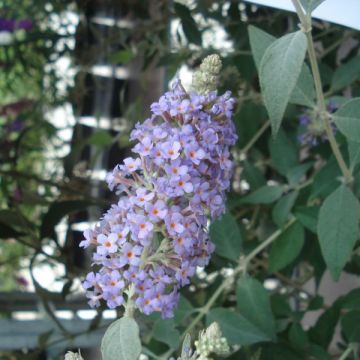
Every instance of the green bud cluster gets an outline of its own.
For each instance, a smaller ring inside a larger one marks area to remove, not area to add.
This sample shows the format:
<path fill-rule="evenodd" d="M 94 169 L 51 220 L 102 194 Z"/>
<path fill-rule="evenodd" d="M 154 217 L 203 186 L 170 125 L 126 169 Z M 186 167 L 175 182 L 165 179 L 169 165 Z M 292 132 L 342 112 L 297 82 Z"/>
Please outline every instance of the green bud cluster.
<path fill-rule="evenodd" d="M 84 360 L 80 353 L 80 350 L 78 353 L 74 353 L 70 351 L 68 351 L 65 355 L 65 356 L 64 360 Z"/>
<path fill-rule="evenodd" d="M 206 57 L 201 64 L 198 70 L 193 74 L 192 85 L 193 89 L 200 94 L 205 94 L 209 92 L 217 89 L 218 82 L 218 78 L 222 67 L 222 63 L 220 57 L 215 54 Z"/>
<path fill-rule="evenodd" d="M 194 342 L 196 350 L 193 352 L 191 349 L 191 340 L 190 335 L 186 335 L 184 342 L 181 357 L 177 360 L 213 360 L 209 355 L 214 354 L 221 356 L 225 356 L 229 354 L 230 348 L 227 342 L 226 338 L 223 337 L 219 326 L 215 321 L 207 329 L 200 332 L 198 340 Z"/>
<path fill-rule="evenodd" d="M 199 336 L 199 340 L 195 342 L 196 351 L 198 355 L 197 360 L 210 360 L 209 355 L 213 353 L 217 355 L 227 355 L 230 349 L 228 344 L 226 338 L 222 337 L 220 329 L 217 323 L 212 323 L 206 330 L 201 332 Z"/>

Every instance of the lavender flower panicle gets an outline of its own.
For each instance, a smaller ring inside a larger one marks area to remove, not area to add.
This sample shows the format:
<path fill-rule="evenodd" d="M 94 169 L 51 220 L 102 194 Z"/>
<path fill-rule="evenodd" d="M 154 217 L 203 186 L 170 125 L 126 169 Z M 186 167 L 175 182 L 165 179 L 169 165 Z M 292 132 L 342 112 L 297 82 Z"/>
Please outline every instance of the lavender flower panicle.
<path fill-rule="evenodd" d="M 91 306 L 99 306 L 101 300 L 105 300 L 109 309 L 121 306 L 129 300 L 146 315 L 158 310 L 164 318 L 173 316 L 173 310 L 179 300 L 179 289 L 189 282 L 197 267 L 207 265 L 214 248 L 208 237 L 208 219 L 216 219 L 224 213 L 225 193 L 229 187 L 232 170 L 229 147 L 235 144 L 237 137 L 232 119 L 234 102 L 229 91 L 220 97 L 215 91 L 202 96 L 194 92 L 187 94 L 178 79 L 170 92 L 165 93 L 159 100 L 151 105 L 152 116 L 141 124 L 137 123 L 129 138 L 138 142 L 132 149 L 136 155 L 126 159 L 107 176 L 109 188 L 123 194 L 117 204 L 112 205 L 95 229 L 85 231 L 81 247 L 96 246 L 91 260 L 100 270 L 88 274 L 83 284 Z"/>

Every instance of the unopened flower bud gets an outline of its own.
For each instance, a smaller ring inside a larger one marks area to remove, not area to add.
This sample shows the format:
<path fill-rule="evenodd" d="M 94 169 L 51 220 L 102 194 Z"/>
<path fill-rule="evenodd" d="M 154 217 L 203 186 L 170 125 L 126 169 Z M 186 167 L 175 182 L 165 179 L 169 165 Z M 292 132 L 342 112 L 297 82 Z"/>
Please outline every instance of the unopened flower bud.
<path fill-rule="evenodd" d="M 84 360 L 80 353 L 80 349 L 78 353 L 74 353 L 70 351 L 68 351 L 65 355 L 65 356 L 64 360 Z"/>
<path fill-rule="evenodd" d="M 206 94 L 212 91 L 216 90 L 218 83 L 218 79 L 222 66 L 221 60 L 219 56 L 215 54 L 208 56 L 204 59 L 199 68 L 193 75 L 192 86 L 194 90 L 201 94 Z"/>

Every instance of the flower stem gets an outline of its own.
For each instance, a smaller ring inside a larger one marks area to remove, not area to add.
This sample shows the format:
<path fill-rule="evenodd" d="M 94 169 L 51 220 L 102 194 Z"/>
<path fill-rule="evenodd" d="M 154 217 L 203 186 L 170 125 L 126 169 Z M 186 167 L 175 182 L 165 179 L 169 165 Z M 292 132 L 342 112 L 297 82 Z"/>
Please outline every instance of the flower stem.
<path fill-rule="evenodd" d="M 330 117 L 327 112 L 323 90 L 319 69 L 315 51 L 314 44 L 311 32 L 311 18 L 309 14 L 305 15 L 298 0 L 291 0 L 294 6 L 301 22 L 302 30 L 306 34 L 308 45 L 308 52 L 309 58 L 314 80 L 318 106 L 321 114 L 321 118 L 323 122 L 325 129 L 331 148 L 336 159 L 343 174 L 346 184 L 351 184 L 353 179 L 350 171 L 345 162 L 335 138 L 330 122 Z"/>

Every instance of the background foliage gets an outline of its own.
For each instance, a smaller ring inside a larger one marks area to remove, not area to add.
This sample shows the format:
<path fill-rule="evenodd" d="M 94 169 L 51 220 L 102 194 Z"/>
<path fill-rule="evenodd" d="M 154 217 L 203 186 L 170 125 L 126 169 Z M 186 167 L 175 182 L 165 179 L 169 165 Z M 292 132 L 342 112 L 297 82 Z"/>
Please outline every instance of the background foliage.
<path fill-rule="evenodd" d="M 77 115 L 83 109 L 87 90 L 82 70 L 95 63 L 97 50 L 112 64 L 130 66 L 141 58 L 140 83 L 153 68 L 164 67 L 169 80 L 183 64 L 193 70 L 208 53 L 220 53 L 224 66 L 219 91 L 232 90 L 237 100 L 236 123 L 239 140 L 233 151 L 235 166 L 233 186 L 228 198 L 228 210 L 222 219 L 210 225 L 210 235 L 217 247 L 210 265 L 195 276 L 192 284 L 183 290 L 179 307 L 173 319 L 163 320 L 155 316 L 136 315 L 143 350 L 150 358 L 165 359 L 178 349 L 186 332 L 195 333 L 216 320 L 232 348 L 230 359 L 357 359 L 356 344 L 359 340 L 359 289 L 352 290 L 331 303 L 318 292 L 324 274 L 328 270 L 336 281 L 348 274 L 358 276 L 360 269 L 359 237 L 360 155 L 360 99 L 359 32 L 315 20 L 311 21 L 315 54 L 319 64 L 319 77 L 313 76 L 314 64 L 306 53 L 309 39 L 299 28 L 296 14 L 265 8 L 258 8 L 243 2 L 202 0 L 190 4 L 162 1 L 124 1 L 136 26 L 132 29 L 112 29 L 111 36 L 97 35 L 100 42 L 93 46 L 88 45 L 81 20 L 74 29 L 68 22 L 68 12 L 83 16 L 90 2 L 38 1 L 1 1 L 0 18 L 31 19 L 33 27 L 16 35 L 11 43 L 0 47 L 0 141 L 1 145 L 0 184 L 0 291 L 25 289 L 28 285 L 23 273 L 29 271 L 37 296 L 46 304 L 57 298 L 66 299 L 79 291 L 76 281 L 86 272 L 86 267 L 76 259 L 79 253 L 69 230 L 61 240 L 56 232 L 57 226 L 85 209 L 103 210 L 110 202 L 106 193 L 92 190 L 106 188 L 92 177 L 98 159 L 116 143 L 124 154 L 128 146 L 127 133 L 133 121 L 142 119 L 147 110 L 138 110 L 144 102 L 144 89 L 126 110 L 127 125 L 119 135 L 99 128 L 90 135 L 77 132 L 75 123 L 58 126 L 48 111 L 69 102 Z M 55 267 L 61 264 L 65 270 L 58 280 L 63 284 L 60 292 L 49 291 L 33 275 L 33 269 L 43 262 Z M 58 88 L 63 81 L 52 65 L 63 55 L 70 56 L 77 81 Z M 37 358 L 50 342 L 45 336 L 30 357 Z M 311 326 L 305 325 L 304 316 L 317 310 L 321 314 Z M 90 146 L 95 149 L 85 165 L 81 161 L 81 152 Z M 309 12 L 322 1 L 302 0 L 302 4 Z M 72 141 L 64 141 L 61 130 L 72 129 L 75 135 Z M 106 8 L 116 13 L 123 6 L 109 1 Z M 302 28 L 309 31 L 309 19 L 305 14 L 302 19 Z M 56 315 L 48 306 L 47 311 L 58 326 Z M 227 41 L 219 41 L 214 34 L 221 32 Z M 310 125 L 299 122 L 299 117 L 311 119 Z M 340 335 L 334 338 L 335 329 L 340 329 Z M 76 40 L 75 46 L 63 39 Z M 95 319 L 89 331 L 98 325 Z"/>

